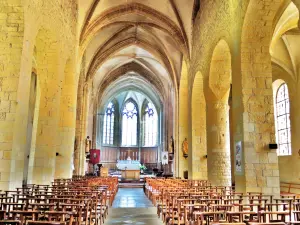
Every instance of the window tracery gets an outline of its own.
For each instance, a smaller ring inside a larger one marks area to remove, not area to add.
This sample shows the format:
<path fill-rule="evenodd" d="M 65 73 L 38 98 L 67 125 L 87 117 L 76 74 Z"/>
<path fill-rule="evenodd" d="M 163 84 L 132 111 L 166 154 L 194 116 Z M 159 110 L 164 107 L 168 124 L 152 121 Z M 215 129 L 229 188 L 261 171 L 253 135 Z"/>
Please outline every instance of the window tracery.
<path fill-rule="evenodd" d="M 107 106 L 104 117 L 103 130 L 103 144 L 113 145 L 114 139 L 114 131 L 115 113 L 115 107 L 113 103 L 111 101 Z"/>
<path fill-rule="evenodd" d="M 278 149 L 277 151 L 278 155 L 290 155 L 292 154 L 291 147 L 291 140 L 290 119 L 290 103 L 289 99 L 288 88 L 286 83 L 283 83 L 278 89 L 276 97 L 276 118 L 277 130 L 276 134 L 277 134 Z"/>
<path fill-rule="evenodd" d="M 122 113 L 122 145 L 125 146 L 136 146 L 137 144 L 137 131 L 138 125 L 137 127 L 138 117 L 138 113 L 136 105 L 131 101 L 128 101 L 125 105 L 123 110 Z"/>
<path fill-rule="evenodd" d="M 152 147 L 157 145 L 157 141 L 158 123 L 158 116 L 155 108 L 153 104 L 149 102 L 146 107 L 144 114 L 144 146 L 151 147 Z"/>

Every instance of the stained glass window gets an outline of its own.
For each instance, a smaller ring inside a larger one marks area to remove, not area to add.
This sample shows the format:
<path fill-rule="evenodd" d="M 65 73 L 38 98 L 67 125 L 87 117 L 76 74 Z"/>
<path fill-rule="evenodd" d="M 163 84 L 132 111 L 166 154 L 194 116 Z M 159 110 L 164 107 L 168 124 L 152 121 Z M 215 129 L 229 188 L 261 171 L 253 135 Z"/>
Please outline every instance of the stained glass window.
<path fill-rule="evenodd" d="M 122 145 L 125 146 L 133 146 L 137 145 L 137 119 L 138 113 L 137 109 L 135 105 L 132 101 L 128 101 L 125 105 L 125 106 L 122 112 Z"/>
<path fill-rule="evenodd" d="M 277 92 L 276 101 L 276 114 L 277 132 L 277 136 L 276 134 L 278 145 L 278 149 L 277 151 L 278 155 L 290 155 L 292 154 L 291 149 L 291 140 L 290 119 L 290 105 L 287 84 L 283 83 L 279 88 Z"/>
<path fill-rule="evenodd" d="M 111 102 L 110 102 L 107 107 L 106 110 L 104 117 L 103 130 L 103 144 L 113 145 L 114 137 L 114 129 L 115 115 L 115 111 L 114 104 Z"/>
<path fill-rule="evenodd" d="M 153 104 L 152 103 L 148 103 L 145 110 L 144 119 L 144 146 L 151 147 L 155 146 L 157 145 L 157 141 L 158 123 L 158 116 L 155 108 Z"/>

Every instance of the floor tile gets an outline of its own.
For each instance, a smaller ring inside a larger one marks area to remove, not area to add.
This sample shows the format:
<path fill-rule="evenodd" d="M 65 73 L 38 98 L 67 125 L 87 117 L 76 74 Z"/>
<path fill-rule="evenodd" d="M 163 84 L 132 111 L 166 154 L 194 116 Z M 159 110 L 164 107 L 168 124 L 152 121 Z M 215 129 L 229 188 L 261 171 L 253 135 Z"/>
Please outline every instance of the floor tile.
<path fill-rule="evenodd" d="M 149 199 L 145 195 L 142 188 L 120 188 L 114 200 L 112 208 L 109 209 L 108 217 L 103 225 L 127 225 L 131 224 L 138 225 L 163 225 L 162 221 L 158 218 L 157 213 L 156 207 L 154 207 Z"/>

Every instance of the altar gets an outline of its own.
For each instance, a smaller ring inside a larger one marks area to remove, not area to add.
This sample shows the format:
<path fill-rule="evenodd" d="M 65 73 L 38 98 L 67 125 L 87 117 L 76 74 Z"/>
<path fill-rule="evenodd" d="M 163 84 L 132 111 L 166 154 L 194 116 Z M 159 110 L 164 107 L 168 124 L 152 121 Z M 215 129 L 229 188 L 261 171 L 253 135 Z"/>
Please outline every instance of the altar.
<path fill-rule="evenodd" d="M 140 178 L 140 161 L 136 160 L 132 160 L 129 158 L 126 160 L 118 160 L 116 165 L 119 170 L 121 170 L 121 178 L 125 180 L 139 180 Z"/>

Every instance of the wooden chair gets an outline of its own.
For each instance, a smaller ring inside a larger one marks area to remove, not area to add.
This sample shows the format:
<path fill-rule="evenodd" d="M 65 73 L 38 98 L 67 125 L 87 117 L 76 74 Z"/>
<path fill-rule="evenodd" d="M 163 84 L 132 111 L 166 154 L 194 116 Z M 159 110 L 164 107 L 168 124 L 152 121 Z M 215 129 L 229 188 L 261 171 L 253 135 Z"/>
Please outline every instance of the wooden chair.
<path fill-rule="evenodd" d="M 285 225 L 285 223 L 283 222 L 277 222 L 263 223 L 258 223 L 252 222 L 254 223 L 250 222 L 249 225 Z"/>
<path fill-rule="evenodd" d="M 20 221 L 18 220 L 0 220 L 0 225 L 20 225 Z"/>
<path fill-rule="evenodd" d="M 71 225 L 73 224 L 74 214 L 76 214 L 76 212 L 57 211 L 56 211 L 47 211 L 43 214 L 45 214 L 45 219 L 46 217 L 47 221 L 53 221 L 57 222 L 57 221 L 61 222 L 65 222 L 66 224 L 67 225 Z"/>
<path fill-rule="evenodd" d="M 40 213 L 41 212 L 29 210 L 25 210 L 23 211 L 11 211 L 13 221 L 14 220 L 19 220 L 21 225 L 25 224 L 25 221 L 28 220 L 36 220 L 36 219 Z"/>
<path fill-rule="evenodd" d="M 66 222 L 58 221 L 28 221 L 27 220 L 26 225 L 66 225 Z"/>
<path fill-rule="evenodd" d="M 0 220 L 4 220 L 5 218 L 6 211 L 4 210 L 0 210 Z"/>

